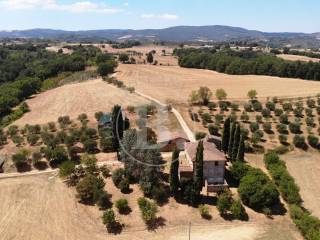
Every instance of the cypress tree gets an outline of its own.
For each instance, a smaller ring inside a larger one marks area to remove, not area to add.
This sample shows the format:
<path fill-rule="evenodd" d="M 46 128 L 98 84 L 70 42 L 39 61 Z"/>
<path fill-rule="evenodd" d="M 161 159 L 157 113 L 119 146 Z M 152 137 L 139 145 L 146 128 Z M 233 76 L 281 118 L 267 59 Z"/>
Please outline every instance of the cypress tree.
<path fill-rule="evenodd" d="M 234 138 L 236 127 L 237 124 L 235 122 L 233 123 L 232 124 L 230 132 L 230 135 L 228 147 L 228 154 L 229 158 L 232 158 L 232 152 L 233 148 Z"/>
<path fill-rule="evenodd" d="M 179 169 L 179 150 L 175 149 L 174 150 L 172 154 L 172 160 L 170 168 L 170 177 L 169 175 L 170 190 L 172 194 L 176 194 L 179 188 L 179 184 L 180 185 L 178 173 Z"/>
<path fill-rule="evenodd" d="M 222 150 L 226 153 L 228 152 L 228 148 L 230 135 L 230 117 L 229 117 L 225 120 L 224 125 L 222 140 Z"/>
<path fill-rule="evenodd" d="M 240 141 L 240 127 L 238 123 L 236 126 L 236 128 L 234 136 L 233 144 L 232 149 L 232 153 L 231 160 L 236 160 L 238 152 Z"/>
<path fill-rule="evenodd" d="M 237 155 L 237 159 L 238 161 L 242 161 L 242 162 L 244 161 L 245 149 L 245 137 L 242 135 L 241 134 L 240 140 L 239 147 Z"/>
<path fill-rule="evenodd" d="M 122 115 L 121 106 L 117 105 L 116 104 L 113 108 L 112 113 L 112 122 L 113 140 L 113 144 L 114 150 L 118 150 L 119 148 L 119 141 L 122 140 L 123 136 L 123 130 L 124 124 Z"/>
<path fill-rule="evenodd" d="M 194 168 L 194 184 L 195 192 L 199 195 L 202 189 L 203 185 L 203 149 L 204 151 L 203 145 L 203 141 L 200 141 L 197 148 L 195 163 Z"/>

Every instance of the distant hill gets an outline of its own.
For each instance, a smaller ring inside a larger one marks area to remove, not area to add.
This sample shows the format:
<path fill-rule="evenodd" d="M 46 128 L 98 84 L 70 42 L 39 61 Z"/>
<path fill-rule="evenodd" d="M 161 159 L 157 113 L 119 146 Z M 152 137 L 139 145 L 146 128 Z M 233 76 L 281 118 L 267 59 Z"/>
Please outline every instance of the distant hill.
<path fill-rule="evenodd" d="M 216 25 L 211 26 L 180 26 L 161 29 L 145 29 L 141 30 L 123 29 L 96 30 L 78 31 L 70 31 L 46 29 L 15 30 L 13 31 L 0 31 L 0 38 L 33 38 L 52 39 L 73 41 L 104 40 L 122 41 L 127 40 L 158 41 L 185 42 L 215 42 L 234 41 L 245 40 L 284 43 L 296 45 L 297 44 L 301 45 L 305 42 L 312 47 L 316 47 L 320 46 L 320 33 L 309 34 L 305 33 L 285 33 L 287 32 L 271 33 L 258 31 L 235 27 Z"/>

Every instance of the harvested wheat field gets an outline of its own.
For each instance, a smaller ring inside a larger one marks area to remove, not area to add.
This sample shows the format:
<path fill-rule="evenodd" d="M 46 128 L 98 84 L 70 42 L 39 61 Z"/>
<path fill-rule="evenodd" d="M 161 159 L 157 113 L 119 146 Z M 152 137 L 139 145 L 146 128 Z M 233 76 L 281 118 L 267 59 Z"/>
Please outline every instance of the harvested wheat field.
<path fill-rule="evenodd" d="M 44 92 L 35 96 L 27 101 L 31 111 L 23 116 L 23 117 L 14 123 L 18 125 L 31 124 L 43 124 L 52 121 L 56 121 L 58 117 L 68 115 L 72 118 L 77 118 L 78 114 L 86 113 L 90 119 L 93 117 L 95 112 L 102 111 L 106 112 L 111 110 L 112 107 L 116 104 L 120 104 L 124 108 L 129 105 L 137 106 L 138 105 L 146 104 L 149 102 L 135 94 L 130 94 L 128 91 L 117 88 L 114 86 L 106 83 L 99 79 L 98 79 L 85 82 L 65 85 L 61 87 Z"/>
<path fill-rule="evenodd" d="M 320 59 L 315 58 L 311 58 L 306 56 L 293 55 L 287 54 L 280 54 L 276 56 L 285 60 L 296 61 L 301 61 L 308 62 L 310 61 L 315 62 L 319 62 L 320 60 Z"/>
<path fill-rule="evenodd" d="M 196 90 L 201 86 L 207 86 L 214 92 L 216 89 L 221 88 L 225 89 L 231 99 L 247 99 L 247 92 L 251 89 L 256 89 L 259 97 L 288 96 L 308 96 L 316 94 L 320 92 L 320 82 L 303 80 L 265 76 L 247 75 L 229 75 L 207 70 L 182 68 L 177 66 L 169 66 L 135 65 L 120 65 L 117 72 L 116 77 L 120 80 L 124 81 L 126 85 L 135 87 L 136 90 L 153 97 L 163 102 L 170 101 L 181 103 L 186 103 L 192 90 Z"/>
<path fill-rule="evenodd" d="M 320 189 L 319 185 L 320 177 L 320 165 L 319 167 L 320 156 L 318 152 L 311 152 L 295 151 L 281 157 L 286 161 L 290 173 L 295 179 L 300 189 L 301 196 L 304 201 L 304 206 L 314 214 L 315 216 L 320 217 Z"/>
<path fill-rule="evenodd" d="M 117 219 L 126 225 L 121 235 L 108 234 L 101 220 L 102 212 L 95 206 L 86 206 L 78 203 L 73 188 L 68 188 L 53 172 L 39 175 L 0 179 L 0 196 L 2 196 L 0 204 L 0 229 L 1 239 L 30 240 L 36 239 L 47 240 L 61 239 L 66 240 L 86 240 L 91 239 L 100 240 L 105 239 L 120 240 L 150 239 L 154 240 L 167 239 L 188 239 L 188 231 L 189 221 L 192 221 L 191 232 L 192 239 L 203 240 L 209 239 L 230 240 L 234 239 L 241 240 L 265 240 L 274 239 L 283 240 L 292 239 L 301 240 L 300 235 L 287 217 L 277 216 L 271 220 L 262 215 L 249 210 L 250 222 L 235 221 L 231 222 L 226 222 L 219 216 L 215 206 L 210 206 L 214 218 L 209 221 L 201 219 L 198 210 L 188 206 L 178 204 L 171 199 L 169 203 L 159 209 L 158 215 L 165 219 L 164 226 L 154 231 L 147 231 L 140 215 L 140 211 L 135 200 L 142 195 L 138 186 L 133 186 L 133 192 L 129 195 L 124 195 L 111 183 L 111 179 L 106 180 L 106 189 L 112 196 L 112 201 L 122 198 L 128 198 L 129 204 L 132 208 L 132 212 L 126 216 L 117 214 Z"/>

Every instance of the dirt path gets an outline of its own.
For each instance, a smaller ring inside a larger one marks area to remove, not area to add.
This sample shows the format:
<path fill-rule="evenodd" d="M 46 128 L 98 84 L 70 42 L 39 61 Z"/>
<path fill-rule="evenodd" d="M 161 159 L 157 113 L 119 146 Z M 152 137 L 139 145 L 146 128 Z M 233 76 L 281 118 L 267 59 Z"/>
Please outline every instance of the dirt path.
<path fill-rule="evenodd" d="M 196 141 L 194 135 L 194 134 L 189 127 L 179 112 L 174 108 L 172 108 L 172 112 L 176 117 L 181 126 L 185 133 L 188 137 L 191 142 L 195 142 Z M 150 96 L 137 91 L 136 90 L 136 94 L 137 94 L 159 105 L 162 107 L 166 107 L 166 104 L 165 104 L 154 98 Z"/>

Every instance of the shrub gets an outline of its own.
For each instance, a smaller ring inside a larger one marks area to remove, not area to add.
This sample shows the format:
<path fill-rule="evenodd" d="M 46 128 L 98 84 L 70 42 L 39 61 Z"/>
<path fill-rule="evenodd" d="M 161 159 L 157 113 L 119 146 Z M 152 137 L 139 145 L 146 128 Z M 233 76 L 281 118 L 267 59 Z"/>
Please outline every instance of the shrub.
<path fill-rule="evenodd" d="M 252 112 L 253 111 L 253 107 L 251 103 L 246 103 L 244 106 L 244 110 L 247 112 Z"/>
<path fill-rule="evenodd" d="M 110 175 L 110 169 L 105 165 L 104 165 L 100 167 L 100 172 L 101 172 L 103 177 L 106 178 L 108 178 Z"/>
<path fill-rule="evenodd" d="M 250 124 L 250 129 L 252 133 L 257 132 L 255 131 L 259 130 L 259 124 L 257 122 L 253 122 L 251 123 Z"/>
<path fill-rule="evenodd" d="M 262 116 L 260 115 L 256 115 L 256 122 L 261 123 L 262 121 Z"/>
<path fill-rule="evenodd" d="M 33 146 L 36 145 L 36 144 L 40 138 L 39 135 L 33 134 L 31 134 L 27 136 L 27 142 L 31 145 Z"/>
<path fill-rule="evenodd" d="M 205 138 L 206 137 L 206 133 L 202 132 L 196 132 L 195 136 L 196 140 L 200 140 Z"/>
<path fill-rule="evenodd" d="M 249 130 L 245 128 L 241 128 L 241 130 L 240 128 L 241 134 L 245 139 L 248 138 L 249 134 Z"/>
<path fill-rule="evenodd" d="M 266 108 L 271 111 L 274 111 L 275 110 L 275 106 L 276 106 L 274 102 L 270 101 L 269 100 L 266 104 Z"/>
<path fill-rule="evenodd" d="M 240 117 L 241 120 L 245 122 L 248 122 L 249 120 L 249 114 L 248 116 L 247 112 L 243 111 Z"/>
<path fill-rule="evenodd" d="M 12 140 L 14 144 L 17 144 L 15 145 L 19 146 L 24 142 L 24 138 L 23 137 L 18 135 L 15 135 L 11 137 Z"/>
<path fill-rule="evenodd" d="M 121 180 L 118 186 L 122 193 L 126 193 L 129 192 L 130 188 L 130 186 L 129 182 L 127 178 L 125 178 Z"/>
<path fill-rule="evenodd" d="M 18 126 L 14 125 L 12 125 L 8 127 L 7 133 L 11 138 L 16 135 L 19 131 L 19 130 Z"/>
<path fill-rule="evenodd" d="M 97 200 L 97 196 L 96 194 L 103 189 L 105 184 L 103 180 L 91 174 L 87 174 L 76 186 L 77 196 L 83 203 L 93 203 Z"/>
<path fill-rule="evenodd" d="M 120 168 L 115 170 L 112 172 L 112 179 L 115 186 L 119 188 L 119 186 L 120 182 L 124 179 L 125 171 L 124 169 Z"/>
<path fill-rule="evenodd" d="M 247 175 L 242 178 L 239 186 L 238 191 L 243 202 L 250 207 L 257 209 L 261 209 L 265 207 L 270 207 L 279 202 L 279 193 L 276 187 L 265 173 L 258 169 L 252 169 L 248 171 Z"/>
<path fill-rule="evenodd" d="M 277 124 L 277 131 L 282 134 L 287 134 L 287 125 L 280 123 L 281 124 Z"/>
<path fill-rule="evenodd" d="M 71 175 L 73 173 L 74 173 L 75 168 L 75 164 L 74 162 L 69 160 L 70 161 L 66 161 L 59 165 L 59 173 L 60 177 L 67 177 Z"/>
<path fill-rule="evenodd" d="M 284 102 L 282 106 L 284 111 L 288 112 L 292 111 L 293 107 L 292 109 L 292 104 L 288 102 L 285 103 Z"/>
<path fill-rule="evenodd" d="M 219 194 L 217 200 L 217 207 L 220 214 L 223 215 L 227 214 L 227 213 L 230 209 L 232 202 L 232 197 L 229 191 L 227 190 L 225 190 L 225 191 Z"/>
<path fill-rule="evenodd" d="M 216 114 L 215 117 L 215 121 L 216 125 L 219 125 L 223 120 L 224 116 L 221 114 Z"/>
<path fill-rule="evenodd" d="M 202 118 L 204 123 L 207 123 L 212 121 L 211 116 L 209 113 L 205 113 L 201 115 Z"/>
<path fill-rule="evenodd" d="M 272 131 L 272 127 L 271 123 L 267 122 L 263 124 L 263 129 L 266 133 L 270 133 Z"/>
<path fill-rule="evenodd" d="M 309 135 L 307 138 L 309 145 L 314 148 L 318 148 L 319 140 L 319 138 L 318 137 L 313 135 Z"/>
<path fill-rule="evenodd" d="M 89 140 L 85 140 L 83 143 L 84 147 L 84 150 L 88 153 L 95 153 L 97 149 L 97 143 L 96 141 L 92 139 L 87 139 Z"/>
<path fill-rule="evenodd" d="M 34 152 L 32 155 L 32 161 L 35 166 L 37 163 L 39 163 L 39 162 L 42 158 L 42 154 L 39 152 Z"/>
<path fill-rule="evenodd" d="M 254 99 L 257 97 L 257 91 L 254 89 L 250 89 L 252 90 L 248 91 L 247 96 L 251 99 L 253 100 Z"/>
<path fill-rule="evenodd" d="M 316 104 L 315 100 L 311 99 L 308 99 L 307 102 L 307 106 L 310 108 L 315 108 Z"/>
<path fill-rule="evenodd" d="M 103 112 L 99 111 L 100 112 L 96 112 L 95 115 L 94 115 L 96 120 L 99 121 L 102 116 L 103 116 Z"/>
<path fill-rule="evenodd" d="M 249 171 L 250 167 L 244 163 L 239 161 L 235 161 L 232 165 L 230 171 L 232 178 L 236 180 L 236 181 L 240 181 L 247 173 Z"/>
<path fill-rule="evenodd" d="M 118 210 L 120 214 L 125 214 L 129 212 L 130 210 L 130 206 L 129 208 L 128 201 L 125 199 L 120 199 L 116 201 L 115 205 Z"/>
<path fill-rule="evenodd" d="M 294 134 L 298 134 L 301 133 L 301 132 L 300 125 L 301 127 L 300 123 L 296 122 L 292 123 L 290 123 L 289 126 L 290 131 Z"/>
<path fill-rule="evenodd" d="M 289 152 L 289 151 L 288 147 L 281 145 L 279 146 L 276 147 L 276 149 L 275 147 L 273 151 L 280 155 L 284 154 L 288 152 Z"/>
<path fill-rule="evenodd" d="M 281 134 L 280 133 L 279 138 L 280 143 L 285 144 L 287 144 L 287 136 L 283 134 Z"/>
<path fill-rule="evenodd" d="M 234 111 L 238 111 L 239 109 L 239 105 L 235 103 L 231 103 L 231 109 Z"/>
<path fill-rule="evenodd" d="M 275 111 L 275 116 L 279 116 L 283 114 L 283 110 L 278 108 L 276 109 L 275 109 L 274 113 Z"/>
<path fill-rule="evenodd" d="M 54 122 L 49 122 L 48 125 L 48 127 L 51 132 L 55 132 L 56 130 L 56 126 Z"/>
<path fill-rule="evenodd" d="M 302 118 L 303 116 L 303 108 L 295 108 L 294 111 L 294 115 L 297 117 Z"/>
<path fill-rule="evenodd" d="M 262 111 L 263 106 L 262 105 L 259 101 L 255 101 L 253 104 L 253 107 L 254 111 L 258 112 Z"/>
<path fill-rule="evenodd" d="M 288 124 L 289 123 L 288 119 L 288 115 L 284 113 L 281 115 L 280 115 L 279 119 L 280 123 L 284 124 Z"/>
<path fill-rule="evenodd" d="M 306 121 L 307 126 L 314 127 L 314 121 L 313 117 L 308 117 L 307 116 Z"/>
<path fill-rule="evenodd" d="M 198 206 L 199 210 L 199 211 L 202 218 L 206 219 L 210 219 L 211 217 L 209 210 L 210 209 L 206 206 L 202 204 Z"/>
<path fill-rule="evenodd" d="M 28 163 L 28 160 L 27 155 L 21 152 L 19 152 L 17 153 L 12 155 L 12 160 L 15 165 L 18 169 L 23 167 L 24 166 Z"/>
<path fill-rule="evenodd" d="M 111 204 L 110 201 L 110 196 L 107 192 L 102 189 L 98 189 L 95 193 L 94 200 L 95 198 L 96 203 L 99 207 L 101 209 L 107 209 L 110 205 Z"/>
<path fill-rule="evenodd" d="M 219 126 L 213 125 L 209 125 L 208 128 L 210 134 L 213 135 L 218 136 L 219 134 Z"/>
<path fill-rule="evenodd" d="M 266 108 L 261 111 L 263 112 L 261 112 L 263 117 L 265 118 L 269 118 L 271 115 L 271 113 L 269 109 Z"/>
<path fill-rule="evenodd" d="M 231 212 L 233 217 L 236 219 L 243 220 L 247 220 L 248 218 L 248 216 L 245 210 L 245 209 L 241 203 L 241 201 L 240 200 L 236 200 L 232 202 L 230 209 Z"/>
<path fill-rule="evenodd" d="M 141 211 L 143 220 L 148 224 L 152 221 L 156 219 L 156 214 L 158 211 L 157 205 L 154 203 L 142 197 L 138 199 L 138 204 Z"/>
<path fill-rule="evenodd" d="M 110 231 L 116 223 L 115 214 L 113 210 L 111 209 L 108 210 L 103 213 L 102 219 L 104 224 L 107 225 L 108 230 Z"/>
<path fill-rule="evenodd" d="M 307 108 L 305 110 L 306 115 L 310 117 L 313 117 L 313 109 Z"/>
<path fill-rule="evenodd" d="M 298 148 L 300 148 L 306 150 L 308 148 L 305 142 L 305 137 L 302 135 L 295 135 L 293 139 L 293 144 Z"/>
<path fill-rule="evenodd" d="M 208 105 L 209 110 L 213 111 L 214 110 L 217 108 L 217 104 L 214 102 L 209 102 Z"/>

